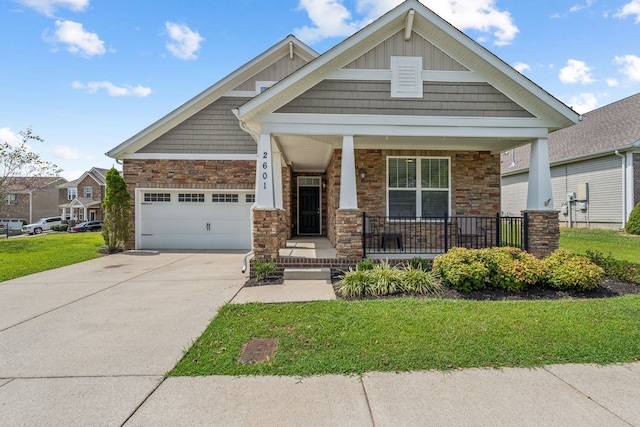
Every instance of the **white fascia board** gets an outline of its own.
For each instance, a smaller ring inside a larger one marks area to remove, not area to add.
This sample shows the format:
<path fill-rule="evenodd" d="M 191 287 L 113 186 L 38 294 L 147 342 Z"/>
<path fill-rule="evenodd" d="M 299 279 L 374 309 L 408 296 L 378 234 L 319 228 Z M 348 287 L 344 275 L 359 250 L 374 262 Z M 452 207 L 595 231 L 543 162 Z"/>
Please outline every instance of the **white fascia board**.
<path fill-rule="evenodd" d="M 421 77 L 423 82 L 443 82 L 458 83 L 477 82 L 486 83 L 487 79 L 483 76 L 477 73 L 469 71 L 444 71 L 422 70 Z M 327 80 L 337 80 L 358 81 L 362 80 L 379 81 L 390 81 L 392 77 L 392 70 L 358 69 L 341 69 L 333 72 L 326 77 Z"/>
<path fill-rule="evenodd" d="M 373 125 L 402 126 L 419 126 L 430 127 L 434 126 L 453 127 L 493 127 L 516 128 L 520 127 L 527 128 L 547 128 L 549 123 L 545 119 L 531 118 L 495 118 L 473 117 L 433 116 L 426 117 L 410 116 L 366 115 L 320 114 L 288 113 L 273 113 L 260 120 L 263 132 L 271 132 L 274 126 L 293 124 L 291 125 L 349 125 L 368 126 Z"/>
<path fill-rule="evenodd" d="M 137 160 L 250 160 L 255 161 L 257 158 L 257 150 L 255 154 L 200 154 L 178 153 L 131 153 L 122 155 L 122 159 Z"/>

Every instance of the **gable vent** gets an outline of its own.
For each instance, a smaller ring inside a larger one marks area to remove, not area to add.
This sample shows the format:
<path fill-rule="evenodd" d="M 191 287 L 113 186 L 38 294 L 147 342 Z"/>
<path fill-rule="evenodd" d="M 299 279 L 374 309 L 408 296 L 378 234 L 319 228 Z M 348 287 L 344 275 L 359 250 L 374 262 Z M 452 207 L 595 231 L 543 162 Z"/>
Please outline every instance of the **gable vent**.
<path fill-rule="evenodd" d="M 422 57 L 391 57 L 392 78 L 391 83 L 391 97 L 400 98 L 423 98 L 423 86 L 421 77 L 422 65 Z"/>

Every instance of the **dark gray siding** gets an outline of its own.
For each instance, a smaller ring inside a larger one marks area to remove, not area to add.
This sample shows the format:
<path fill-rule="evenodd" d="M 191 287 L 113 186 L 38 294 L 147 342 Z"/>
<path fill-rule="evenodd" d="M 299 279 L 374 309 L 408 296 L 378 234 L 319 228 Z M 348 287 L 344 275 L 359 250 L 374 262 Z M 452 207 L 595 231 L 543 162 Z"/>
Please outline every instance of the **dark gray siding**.
<path fill-rule="evenodd" d="M 426 40 L 414 33 L 409 41 L 404 41 L 404 30 L 397 33 L 343 68 L 350 69 L 370 69 L 387 70 L 391 68 L 390 61 L 390 56 L 404 56 L 423 57 L 423 70 L 454 71 L 468 71 L 466 68 Z"/>
<path fill-rule="evenodd" d="M 390 81 L 357 81 L 325 80 L 275 112 L 283 113 L 348 114 L 386 115 L 480 117 L 533 117 L 531 114 L 487 83 L 446 83 L 424 82 L 424 99 L 412 99 L 390 98 Z"/>
<path fill-rule="evenodd" d="M 256 154 L 256 144 L 251 137 L 240 128 L 238 121 L 231 110 L 247 102 L 250 98 L 243 98 L 223 97 L 169 131 L 139 151 L 141 153 L 176 153 L 199 154 Z"/>

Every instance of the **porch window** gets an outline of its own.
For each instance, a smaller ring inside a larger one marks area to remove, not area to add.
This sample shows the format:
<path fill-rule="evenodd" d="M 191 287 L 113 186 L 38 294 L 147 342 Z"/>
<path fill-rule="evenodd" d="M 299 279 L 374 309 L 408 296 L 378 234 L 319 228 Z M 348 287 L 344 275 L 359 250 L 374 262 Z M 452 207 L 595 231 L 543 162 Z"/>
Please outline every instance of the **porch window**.
<path fill-rule="evenodd" d="M 387 162 L 388 188 L 388 217 L 440 217 L 449 212 L 450 194 L 450 163 L 449 158 L 437 157 L 389 157 Z"/>

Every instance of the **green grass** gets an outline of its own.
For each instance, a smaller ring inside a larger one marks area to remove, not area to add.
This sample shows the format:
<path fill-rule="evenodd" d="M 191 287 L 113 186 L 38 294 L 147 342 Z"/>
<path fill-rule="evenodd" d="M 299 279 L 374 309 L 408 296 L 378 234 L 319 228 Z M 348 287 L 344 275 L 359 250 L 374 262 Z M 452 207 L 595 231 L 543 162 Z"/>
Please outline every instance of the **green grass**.
<path fill-rule="evenodd" d="M 400 371 L 511 366 L 530 367 L 562 363 L 590 363 L 605 364 L 640 360 L 640 294 L 612 299 L 499 302 L 403 298 L 393 300 L 345 301 L 316 302 L 301 304 L 256 304 L 224 306 L 207 329 L 169 375 L 245 375 L 249 374 L 305 376 L 321 374 L 360 374 L 367 371 Z M 237 362 L 244 342 L 258 338 L 279 338 L 278 350 L 269 361 L 259 364 L 242 365 Z"/>
<path fill-rule="evenodd" d="M 73 264 L 102 256 L 98 250 L 105 244 L 101 233 L 60 233 L 29 237 L 15 237 L 8 239 L 0 240 L 0 282 L 39 272 Z"/>
<path fill-rule="evenodd" d="M 640 260 L 640 236 L 632 235 L 612 230 L 601 230 L 573 229 L 561 228 L 560 246 L 573 252 L 579 254 L 585 254 L 587 250 L 596 250 L 601 252 L 605 255 L 612 254 L 615 259 L 638 263 Z"/>

